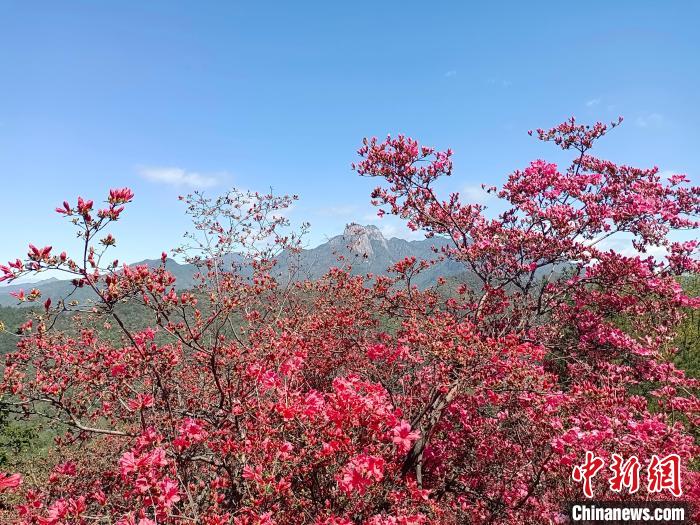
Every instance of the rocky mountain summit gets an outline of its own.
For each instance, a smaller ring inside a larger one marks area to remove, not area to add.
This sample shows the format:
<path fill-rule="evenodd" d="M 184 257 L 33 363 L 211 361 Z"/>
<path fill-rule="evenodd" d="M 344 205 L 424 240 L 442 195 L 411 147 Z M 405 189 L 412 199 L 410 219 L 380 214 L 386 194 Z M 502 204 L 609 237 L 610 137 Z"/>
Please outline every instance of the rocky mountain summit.
<path fill-rule="evenodd" d="M 434 248 L 439 248 L 447 243 L 446 239 L 436 238 L 410 241 L 395 237 L 387 239 L 376 226 L 351 223 L 345 227 L 343 234 L 333 237 L 326 242 L 314 248 L 302 251 L 298 258 L 298 265 L 303 276 L 313 279 L 319 278 L 334 266 L 350 266 L 352 274 L 363 274 L 386 275 L 388 268 L 406 257 L 413 256 L 420 260 L 435 260 L 439 255 Z M 439 276 L 452 276 L 464 271 L 462 266 L 450 261 L 442 261 L 421 274 L 415 283 L 420 286 L 426 286 L 436 281 Z"/>
<path fill-rule="evenodd" d="M 347 225 L 342 236 L 342 240 L 347 243 L 347 248 L 354 254 L 365 257 L 371 257 L 375 254 L 372 245 L 372 240 L 380 244 L 382 248 L 389 250 L 386 240 L 379 229 L 373 225 L 363 226 L 356 223 L 352 223 Z"/>

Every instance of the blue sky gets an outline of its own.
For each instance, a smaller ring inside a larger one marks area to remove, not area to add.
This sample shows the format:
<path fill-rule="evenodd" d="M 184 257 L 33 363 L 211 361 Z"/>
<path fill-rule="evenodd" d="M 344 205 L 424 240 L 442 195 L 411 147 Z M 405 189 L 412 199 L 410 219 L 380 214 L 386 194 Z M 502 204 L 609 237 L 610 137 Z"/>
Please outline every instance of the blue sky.
<path fill-rule="evenodd" d="M 176 196 L 200 185 L 213 195 L 233 186 L 301 195 L 291 219 L 311 222 L 310 246 L 340 232 L 347 221 L 376 222 L 389 235 L 406 235 L 397 221 L 376 219 L 368 200 L 373 181 L 357 177 L 349 168 L 363 136 L 405 133 L 433 146 L 455 150 L 455 176 L 441 187 L 474 196 L 480 183 L 499 184 L 509 172 L 538 157 L 560 159 L 555 150 L 526 136 L 527 129 L 551 126 L 571 115 L 591 121 L 624 115 L 626 123 L 602 142 L 598 154 L 616 161 L 687 173 L 697 184 L 700 165 L 700 35 L 697 30 L 700 3 L 624 1 L 551 2 L 371 2 L 22 2 L 0 1 L 0 218 L 2 226 L 0 262 L 24 254 L 29 241 L 63 248 L 74 246 L 72 229 L 51 210 L 65 198 L 102 198 L 110 187 L 132 186 L 137 199 L 117 226 L 118 256 L 127 262 L 160 255 L 161 250 L 176 247 L 188 225 Z"/>

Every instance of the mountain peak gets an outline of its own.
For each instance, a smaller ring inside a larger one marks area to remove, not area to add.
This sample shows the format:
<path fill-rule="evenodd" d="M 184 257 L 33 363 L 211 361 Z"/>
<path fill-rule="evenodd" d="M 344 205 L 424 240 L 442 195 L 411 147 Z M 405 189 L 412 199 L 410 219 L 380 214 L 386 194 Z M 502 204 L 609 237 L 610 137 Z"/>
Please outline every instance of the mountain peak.
<path fill-rule="evenodd" d="M 350 223 L 346 225 L 344 231 L 343 236 L 348 237 L 352 237 L 356 236 L 367 235 L 376 240 L 380 240 L 384 239 L 383 235 L 377 226 L 373 225 L 362 225 L 358 223 Z"/>
<path fill-rule="evenodd" d="M 363 225 L 356 223 L 351 223 L 346 225 L 343 236 L 348 248 L 357 255 L 369 257 L 373 255 L 374 251 L 372 245 L 372 241 L 376 241 L 386 248 L 387 246 L 386 240 L 379 229 L 379 228 L 373 225 Z"/>

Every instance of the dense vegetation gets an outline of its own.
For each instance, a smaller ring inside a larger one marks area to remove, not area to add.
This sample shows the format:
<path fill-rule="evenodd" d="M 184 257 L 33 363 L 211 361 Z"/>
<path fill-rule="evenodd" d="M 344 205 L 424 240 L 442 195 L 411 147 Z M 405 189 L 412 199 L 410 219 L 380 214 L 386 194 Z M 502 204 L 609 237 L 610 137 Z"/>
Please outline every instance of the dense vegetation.
<path fill-rule="evenodd" d="M 697 242 L 675 242 L 673 231 L 698 229 L 700 193 L 680 174 L 663 181 L 657 170 L 622 166 L 590 156 L 589 150 L 610 128 L 604 125 L 582 126 L 572 120 L 536 135 L 576 154 L 566 170 L 540 160 L 511 175 L 497 194 L 509 208 L 496 218 L 486 218 L 482 206 L 462 202 L 456 193 L 440 200 L 434 191 L 435 181 L 452 173 L 451 151 L 436 151 L 405 137 L 363 141 L 357 173 L 381 180 L 372 197 L 381 210 L 403 217 L 411 227 L 444 239 L 440 255 L 463 267 L 473 281 L 460 285 L 442 282 L 426 290 L 412 285 L 429 264 L 409 257 L 393 265 L 388 276 L 357 276 L 339 268 L 316 280 L 277 279 L 272 270 L 279 255 L 300 249 L 282 212 L 294 199 L 234 191 L 212 200 L 198 193 L 185 198 L 196 228 L 180 252 L 202 269 L 202 280 L 193 291 L 176 291 L 163 254 L 159 267 L 99 265 L 114 239 L 106 230 L 134 196 L 129 189 L 112 190 L 103 209 L 83 198 L 56 209 L 77 228 L 86 248 L 78 257 L 31 245 L 27 258 L 0 266 L 5 281 L 46 269 L 70 273 L 77 288 L 90 287 L 98 299 L 92 306 L 44 300 L 35 292 L 17 294 L 20 300 L 40 303 L 31 322 L 8 318 L 8 327 L 19 323 L 18 348 L 6 354 L 2 387 L 6 435 L 25 432 L 16 440 L 19 451 L 42 429 L 24 423 L 49 425 L 57 439 L 43 454 L 45 468 L 35 472 L 19 459 L 0 473 L 0 489 L 8 494 L 8 515 L 28 524 L 74 523 L 247 525 L 262 524 L 392 525 L 562 522 L 565 502 L 585 496 L 616 500 L 674 499 L 696 503 L 700 498 L 697 425 L 700 421 L 697 371 Z M 605 239 L 632 236 L 637 257 L 602 248 Z M 649 482 L 638 488 L 618 470 L 648 467 Z M 587 470 L 617 464 L 610 480 Z M 660 259 L 643 255 L 653 246 L 664 247 L 668 255 Z M 247 259 L 231 263 L 230 253 L 246 254 Z"/>

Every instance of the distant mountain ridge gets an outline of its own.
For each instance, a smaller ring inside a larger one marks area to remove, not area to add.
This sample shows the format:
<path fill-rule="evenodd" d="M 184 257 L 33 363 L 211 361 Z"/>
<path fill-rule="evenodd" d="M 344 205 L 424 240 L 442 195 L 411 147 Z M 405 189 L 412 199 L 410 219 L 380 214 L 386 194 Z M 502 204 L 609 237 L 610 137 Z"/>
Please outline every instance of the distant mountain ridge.
<path fill-rule="evenodd" d="M 438 257 L 433 248 L 440 248 L 448 243 L 447 239 L 437 238 L 410 241 L 398 238 L 386 239 L 377 226 L 352 223 L 346 226 L 343 234 L 335 236 L 314 248 L 302 250 L 298 255 L 282 254 L 279 259 L 277 272 L 284 276 L 292 263 L 300 269 L 297 278 L 318 279 L 332 267 L 351 265 L 353 274 L 364 274 L 387 275 L 387 268 L 406 257 L 413 256 L 420 260 L 432 260 Z M 54 302 L 67 296 L 73 288 L 69 280 L 60 280 L 53 277 L 46 280 L 0 287 L 0 306 L 17 306 L 17 300 L 9 294 L 23 288 L 26 292 L 32 288 L 40 289 L 43 298 L 51 298 Z M 446 260 L 439 262 L 419 275 L 414 283 L 420 287 L 425 287 L 436 281 L 439 276 L 451 277 L 464 272 L 464 267 L 453 261 Z M 166 267 L 176 278 L 176 288 L 181 289 L 191 288 L 195 283 L 194 275 L 199 271 L 193 264 L 181 264 L 169 258 L 166 262 Z M 70 298 L 82 301 L 94 297 L 94 293 L 88 289 L 77 289 Z M 160 265 L 160 259 L 148 259 L 132 264 L 137 265 L 147 264 L 152 267 Z M 23 303 L 24 306 L 31 306 L 37 303 Z"/>
<path fill-rule="evenodd" d="M 350 265 L 354 274 L 365 274 L 386 275 L 389 267 L 407 257 L 413 256 L 420 260 L 435 260 L 438 256 L 433 247 L 440 248 L 448 243 L 447 239 L 437 238 L 410 241 L 394 237 L 387 240 L 378 228 L 372 225 L 365 226 L 355 223 L 347 224 L 343 233 L 312 249 L 302 251 L 299 257 L 299 265 L 306 273 L 302 276 L 314 279 L 319 278 L 334 266 Z M 440 276 L 452 276 L 464 271 L 464 267 L 452 261 L 441 261 L 424 272 L 415 283 L 419 286 L 425 286 L 433 282 Z"/>

